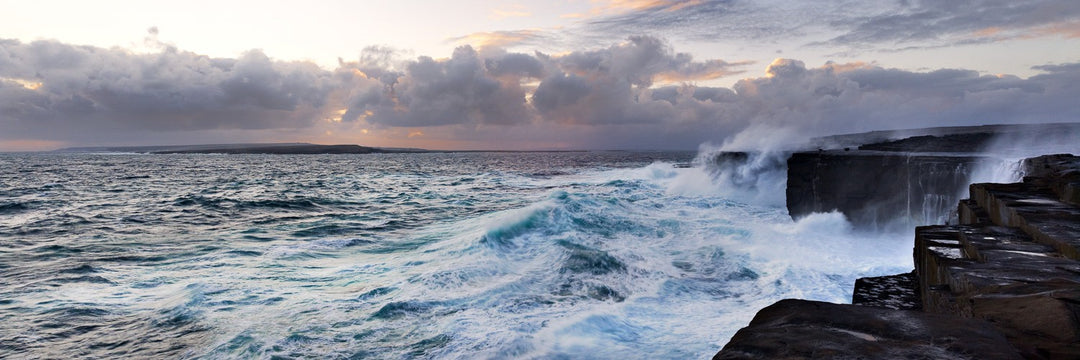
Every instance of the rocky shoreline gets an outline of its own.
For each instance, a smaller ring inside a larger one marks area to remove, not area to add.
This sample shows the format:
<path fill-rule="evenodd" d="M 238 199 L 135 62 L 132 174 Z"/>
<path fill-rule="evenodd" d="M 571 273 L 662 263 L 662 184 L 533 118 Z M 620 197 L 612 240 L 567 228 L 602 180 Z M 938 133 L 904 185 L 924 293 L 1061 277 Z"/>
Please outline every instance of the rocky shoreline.
<path fill-rule="evenodd" d="M 967 200 L 947 193 L 971 164 L 983 160 L 966 154 L 904 154 L 905 162 L 890 161 L 900 155 L 873 150 L 797 152 L 789 160 L 789 207 L 794 218 L 808 212 L 838 209 L 863 224 L 879 222 L 891 216 L 923 217 L 917 212 L 930 206 L 920 202 L 949 200 L 956 210 L 949 224 L 916 227 L 913 253 L 915 268 L 911 273 L 857 280 L 851 306 L 803 300 L 783 300 L 759 311 L 747 327 L 740 329 L 713 359 L 840 358 L 879 359 L 909 358 L 932 359 L 1080 359 L 1080 157 L 1066 154 L 1032 157 L 1022 161 L 1023 182 L 1008 184 L 979 183 L 968 186 Z M 853 168 L 870 166 L 895 170 L 891 177 L 845 182 L 837 176 Z M 919 190 L 931 192 L 913 207 L 909 192 L 904 200 L 886 192 L 904 187 L 909 190 L 914 178 Z M 955 169 L 951 176 L 943 169 Z"/>

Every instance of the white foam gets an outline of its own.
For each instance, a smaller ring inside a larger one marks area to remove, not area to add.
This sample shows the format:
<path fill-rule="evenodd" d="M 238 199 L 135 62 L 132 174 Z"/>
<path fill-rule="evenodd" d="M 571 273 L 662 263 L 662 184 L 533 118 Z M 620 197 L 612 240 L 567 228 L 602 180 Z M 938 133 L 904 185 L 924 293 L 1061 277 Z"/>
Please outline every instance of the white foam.
<path fill-rule="evenodd" d="M 524 207 L 429 225 L 368 246 L 348 246 L 342 238 L 272 246 L 267 255 L 242 268 L 191 270 L 206 275 L 206 286 L 228 292 L 215 297 L 253 303 L 227 311 L 212 311 L 216 305 L 191 301 L 189 305 L 219 332 L 211 347 L 225 349 L 203 355 L 236 355 L 227 344 L 239 337 L 253 343 L 290 349 L 300 345 L 288 341 L 293 333 L 311 334 L 313 341 L 297 351 L 321 351 L 330 358 L 351 349 L 370 349 L 382 357 L 402 357 L 422 340 L 448 336 L 446 344 L 432 348 L 425 356 L 452 359 L 485 358 L 699 358 L 711 356 L 761 308 L 783 298 L 795 297 L 840 302 L 848 302 L 854 278 L 906 271 L 910 268 L 910 235 L 857 235 L 839 213 L 814 214 L 794 223 L 783 208 L 733 199 L 742 188 L 726 187 L 703 167 L 679 168 L 664 162 L 640 168 L 597 171 L 545 178 L 526 185 L 551 188 L 546 197 Z M 600 263 L 615 258 L 623 268 L 593 272 L 563 268 L 574 253 Z M 381 308 L 400 303 L 417 305 L 392 318 L 371 319 Z M 281 256 L 307 251 L 329 252 L 330 258 L 285 258 Z M 589 295 L 601 285 L 617 293 L 618 298 Z M 508 246 L 492 246 L 483 242 L 485 236 L 500 237 Z M 405 249 L 389 253 L 364 252 L 382 246 Z M 283 293 L 288 300 L 258 303 Z M 367 293 L 378 288 L 389 289 L 373 295 Z M 189 288 L 181 299 L 193 299 Z"/>

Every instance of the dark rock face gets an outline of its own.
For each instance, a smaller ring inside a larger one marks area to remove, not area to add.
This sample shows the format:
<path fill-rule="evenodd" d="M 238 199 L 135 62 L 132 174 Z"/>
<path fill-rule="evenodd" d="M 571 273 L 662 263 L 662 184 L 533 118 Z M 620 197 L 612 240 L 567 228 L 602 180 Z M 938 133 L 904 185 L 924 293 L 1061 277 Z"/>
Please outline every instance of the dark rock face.
<path fill-rule="evenodd" d="M 1080 123 L 1005 125 L 920 129 L 833 136 L 812 141 L 825 150 L 798 152 L 789 157 L 786 198 L 789 214 L 796 219 L 813 212 L 841 211 L 859 229 L 909 229 L 914 226 L 944 223 L 955 223 L 950 215 L 971 181 L 970 176 L 979 165 L 994 166 L 1002 162 L 995 157 L 1014 158 L 1023 154 L 1048 153 L 1079 150 L 1076 140 L 1080 134 Z M 1027 171 L 1049 171 L 1055 169 L 1069 173 L 1053 177 L 1063 182 L 1055 185 L 1061 192 L 1062 198 L 1080 202 L 1080 168 L 1054 167 L 1064 159 L 1052 157 L 1026 164 Z"/>
<path fill-rule="evenodd" d="M 1060 154 L 1056 155 L 1049 155 L 1026 159 L 1023 163 L 1025 173 L 1030 177 L 1029 181 L 1039 186 L 1047 188 L 1057 195 L 1060 201 L 1066 202 L 1075 205 L 1080 205 L 1080 158 L 1069 154 Z"/>
<path fill-rule="evenodd" d="M 789 157 L 786 195 L 789 214 L 796 219 L 814 212 L 840 211 L 858 228 L 909 228 L 913 226 L 946 222 L 954 209 L 976 166 L 998 161 L 993 159 L 975 156 L 936 154 L 899 153 L 857 150 L 853 151 L 825 151 L 796 153 Z"/>
<path fill-rule="evenodd" d="M 962 319 L 947 315 L 801 300 L 783 300 L 759 311 L 749 325 L 736 333 L 731 340 L 713 359 L 1021 359 L 1020 354 L 988 323 L 974 319 Z"/>
<path fill-rule="evenodd" d="M 852 304 L 900 310 L 921 310 L 922 304 L 919 293 L 915 290 L 919 288 L 917 275 L 913 272 L 908 273 L 876 277 L 859 278 L 855 281 Z"/>
<path fill-rule="evenodd" d="M 741 329 L 714 359 L 831 358 L 916 358 L 920 359 L 973 358 L 1080 359 L 1080 202 L 1074 197 L 1080 181 L 1080 157 L 1069 155 L 1048 155 L 1024 160 L 1027 175 L 1021 184 L 973 184 L 969 186 L 970 199 L 958 201 L 959 224 L 916 227 L 913 273 L 857 280 L 853 303 L 864 306 L 782 301 L 760 311 L 747 328 Z M 904 307 L 917 298 L 923 312 L 888 309 Z"/>

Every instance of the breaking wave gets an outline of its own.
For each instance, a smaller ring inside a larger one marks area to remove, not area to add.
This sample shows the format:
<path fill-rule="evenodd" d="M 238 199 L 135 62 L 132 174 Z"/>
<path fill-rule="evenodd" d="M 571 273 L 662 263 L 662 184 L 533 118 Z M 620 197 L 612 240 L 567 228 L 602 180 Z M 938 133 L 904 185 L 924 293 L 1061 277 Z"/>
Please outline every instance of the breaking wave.
<path fill-rule="evenodd" d="M 385 172 L 362 172 L 394 159 L 337 157 L 318 164 L 295 164 L 293 175 L 259 184 L 265 174 L 236 175 L 229 157 L 179 156 L 193 167 L 218 169 L 229 182 L 200 184 L 196 179 L 180 179 L 171 191 L 161 191 L 155 180 L 184 174 L 126 174 L 132 192 L 99 196 L 91 192 L 67 198 L 65 212 L 77 212 L 84 223 L 59 223 L 37 206 L 0 213 L 2 229 L 42 230 L 39 235 L 0 238 L 11 250 L 0 255 L 4 279 L 1 333 L 18 335 L 0 341 L 0 356 L 57 356 L 76 349 L 87 356 L 457 358 L 699 358 L 711 356 L 759 309 L 784 297 L 848 302 L 855 278 L 910 270 L 910 234 L 857 234 L 839 213 L 813 214 L 796 222 L 762 193 L 770 192 L 765 179 L 732 178 L 704 166 L 684 167 L 692 153 L 655 160 L 652 153 L 614 167 L 608 158 L 583 163 L 579 154 L 530 155 L 468 154 L 449 158 L 420 154 L 400 157 L 417 167 Z M 161 158 L 116 156 L 110 162 L 131 161 L 148 169 L 162 168 Z M 462 169 L 483 168 L 493 157 L 501 162 L 480 176 Z M 281 183 L 310 184 L 324 179 L 323 186 L 285 186 Z M 753 182 L 756 194 L 737 194 Z M 460 162 L 446 170 L 433 170 L 451 161 Z"/>

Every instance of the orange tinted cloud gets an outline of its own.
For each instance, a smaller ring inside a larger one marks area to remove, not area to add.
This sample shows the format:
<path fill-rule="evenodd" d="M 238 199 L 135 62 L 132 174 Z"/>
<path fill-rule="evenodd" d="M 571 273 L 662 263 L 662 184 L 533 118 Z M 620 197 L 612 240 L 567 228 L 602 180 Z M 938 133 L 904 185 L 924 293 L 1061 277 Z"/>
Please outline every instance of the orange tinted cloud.
<path fill-rule="evenodd" d="M 1047 37 L 1061 37 L 1069 39 L 1080 38 L 1080 21 L 1066 21 L 1062 22 L 1056 22 L 1034 28 L 1012 29 L 1007 29 L 999 27 L 989 27 L 978 30 L 972 33 L 972 37 L 979 38 L 991 38 L 998 41 L 1003 40 L 1028 39 Z"/>
<path fill-rule="evenodd" d="M 1080 21 L 1073 21 L 1069 22 L 1062 22 L 1051 24 L 1037 31 L 1037 33 L 1046 36 L 1059 36 L 1072 39 L 1080 38 Z"/>
<path fill-rule="evenodd" d="M 15 78 L 6 78 L 0 77 L 0 82 L 7 82 L 16 84 L 21 86 L 29 90 L 37 90 L 43 86 L 42 82 L 23 79 Z"/>
<path fill-rule="evenodd" d="M 688 7 L 704 3 L 704 0 L 592 0 L 593 6 L 587 13 L 569 13 L 560 15 L 561 18 L 580 18 L 632 11 L 637 11 L 658 9 L 665 11 L 674 11 Z"/>
<path fill-rule="evenodd" d="M 481 32 L 474 33 L 460 37 L 450 39 L 450 41 L 463 45 L 467 44 L 478 48 L 493 47 L 510 47 L 540 37 L 541 31 L 534 29 L 509 31 Z"/>
<path fill-rule="evenodd" d="M 669 11 L 681 9 L 690 6 L 701 4 L 704 0 L 594 0 L 593 2 L 602 4 L 599 8 L 603 11 L 628 11 L 655 9 L 660 8 Z"/>
<path fill-rule="evenodd" d="M 655 75 L 652 80 L 656 83 L 663 84 L 711 80 L 742 73 L 745 71 L 737 71 L 725 69 L 713 69 L 707 71 L 691 73 L 687 73 L 675 71 L 662 72 Z M 742 64 L 733 64 L 737 66 Z"/>
<path fill-rule="evenodd" d="M 847 72 L 863 69 L 870 69 L 875 67 L 870 64 L 863 62 L 859 61 L 857 62 L 842 63 L 838 63 L 830 62 L 821 67 L 825 69 L 830 69 L 834 72 L 838 73 Z"/>
<path fill-rule="evenodd" d="M 975 31 L 973 35 L 977 37 L 990 37 L 998 34 L 1003 30 L 999 27 L 989 27 Z"/>

